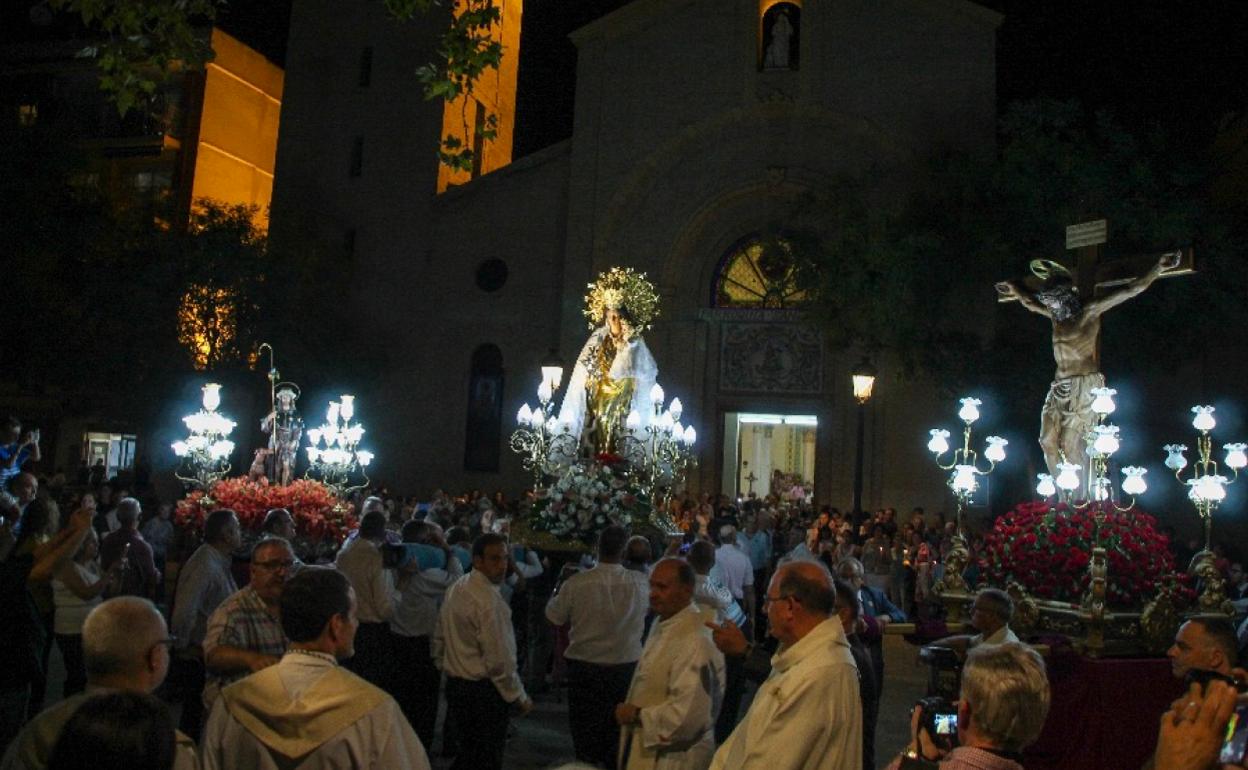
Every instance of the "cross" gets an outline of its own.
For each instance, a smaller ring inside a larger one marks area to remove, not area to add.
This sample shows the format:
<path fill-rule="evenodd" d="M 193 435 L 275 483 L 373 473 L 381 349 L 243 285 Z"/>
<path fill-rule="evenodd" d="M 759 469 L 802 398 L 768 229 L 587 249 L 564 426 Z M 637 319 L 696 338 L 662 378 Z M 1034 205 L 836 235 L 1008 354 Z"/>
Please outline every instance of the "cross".
<path fill-rule="evenodd" d="M 1086 301 L 1108 289 L 1125 284 L 1147 272 L 1158 262 L 1160 254 L 1144 254 L 1107 259 L 1103 258 L 1103 246 L 1107 242 L 1108 222 L 1105 218 L 1067 226 L 1066 231 L 1066 250 L 1075 252 L 1073 268 L 1039 259 L 1032 262 L 1032 275 L 1022 280 L 1032 290 L 1039 288 L 1043 279 L 1037 272 L 1049 270 L 1054 263 L 1072 273 L 1080 297 Z M 1189 247 L 1180 250 L 1180 264 L 1163 272 L 1159 277 L 1166 278 L 1196 273 L 1194 251 Z M 1008 302 L 1017 300 L 1012 296 L 1000 296 L 999 301 Z"/>
<path fill-rule="evenodd" d="M 745 479 L 749 484 L 748 493 L 753 493 L 753 485 L 758 480 L 752 470 L 750 474 L 745 477 Z"/>

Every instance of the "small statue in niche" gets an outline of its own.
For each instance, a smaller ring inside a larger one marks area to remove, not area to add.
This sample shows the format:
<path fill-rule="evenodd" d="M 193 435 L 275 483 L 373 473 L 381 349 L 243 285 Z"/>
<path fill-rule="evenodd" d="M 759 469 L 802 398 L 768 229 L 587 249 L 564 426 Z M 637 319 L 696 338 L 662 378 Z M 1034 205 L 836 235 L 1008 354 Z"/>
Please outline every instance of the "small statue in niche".
<path fill-rule="evenodd" d="M 764 53 L 763 70 L 796 69 L 797 60 L 796 51 L 798 36 L 795 20 L 791 16 L 792 12 L 788 4 L 774 6 L 767 14 L 771 19 L 768 31 L 768 38 Z"/>

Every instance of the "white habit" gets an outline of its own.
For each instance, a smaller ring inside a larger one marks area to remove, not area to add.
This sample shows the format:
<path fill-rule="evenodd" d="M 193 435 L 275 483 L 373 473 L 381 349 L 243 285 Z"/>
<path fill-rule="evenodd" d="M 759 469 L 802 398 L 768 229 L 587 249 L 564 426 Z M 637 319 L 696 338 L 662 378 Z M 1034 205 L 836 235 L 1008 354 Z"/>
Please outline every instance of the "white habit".
<path fill-rule="evenodd" d="M 327 770 L 338 769 L 431 770 L 425 750 L 392 696 L 342 668 L 329 654 L 289 650 L 278 664 L 251 675 L 225 688 L 216 702 L 201 740 L 201 760 L 204 770 Z"/>
<path fill-rule="evenodd" d="M 666 621 L 655 619 L 630 685 L 628 702 L 640 708 L 640 724 L 625 727 L 621 733 L 621 767 L 625 770 L 706 770 L 714 753 L 714 726 L 724 691 L 724 658 L 715 646 L 705 623 L 714 616 L 700 611 L 692 604 Z"/>
<path fill-rule="evenodd" d="M 759 688 L 745 717 L 717 752 L 711 765 L 712 770 L 862 770 L 862 719 L 856 667 L 839 618 L 833 615 L 793 645 L 782 647 L 772 659 L 772 674 Z"/>

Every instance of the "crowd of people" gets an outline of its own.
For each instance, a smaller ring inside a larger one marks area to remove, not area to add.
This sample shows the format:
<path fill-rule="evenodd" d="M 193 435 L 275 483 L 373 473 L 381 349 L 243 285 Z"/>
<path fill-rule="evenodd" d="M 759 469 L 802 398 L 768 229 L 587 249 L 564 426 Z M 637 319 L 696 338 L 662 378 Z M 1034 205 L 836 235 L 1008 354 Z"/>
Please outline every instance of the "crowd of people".
<path fill-rule="evenodd" d="M 653 539 L 611 524 L 601 531 L 592 553 L 535 547 L 509 535 L 531 499 L 436 493 L 428 502 L 394 497 L 381 490 L 356 500 L 359 524 L 328 563 L 313 563 L 288 510 L 270 510 L 260 534 L 244 533 L 233 510 L 209 513 L 196 540 L 172 526 L 170 504 L 131 495 L 124 478 L 87 487 L 45 485 L 21 467 L 39 456 L 22 433 L 0 449 L 6 492 L 0 536 L 1 633 L 11 660 L 0 679 L 0 770 L 53 767 L 202 768 L 431 767 L 431 756 L 466 770 L 502 768 L 513 726 L 550 689 L 567 690 L 568 731 L 579 766 L 617 768 L 876 768 L 875 733 L 884 678 L 883 631 L 890 625 L 935 612 L 930 592 L 953 533 L 945 518 L 915 509 L 905 522 L 891 508 L 858 518 L 793 499 L 681 495 L 669 508 L 685 536 Z M 1020 769 L 1021 751 L 1038 737 L 1050 702 L 1045 663 L 1010 631 L 1011 600 L 990 588 L 979 594 L 971 618 L 979 634 L 947 641 L 964 660 L 956 717 L 958 746 L 939 740 L 922 705 L 914 710 L 911 740 L 889 767 Z M 1170 653 L 1178 675 L 1210 669 L 1222 678 L 1199 683 L 1164 717 L 1155 762 L 1160 770 L 1191 766 L 1191 747 L 1231 719 L 1235 698 L 1236 627 L 1186 623 Z M 48 659 L 55 642 L 67 669 L 61 698 L 46 710 Z M 752 681 L 758 685 L 747 708 L 741 706 Z"/>

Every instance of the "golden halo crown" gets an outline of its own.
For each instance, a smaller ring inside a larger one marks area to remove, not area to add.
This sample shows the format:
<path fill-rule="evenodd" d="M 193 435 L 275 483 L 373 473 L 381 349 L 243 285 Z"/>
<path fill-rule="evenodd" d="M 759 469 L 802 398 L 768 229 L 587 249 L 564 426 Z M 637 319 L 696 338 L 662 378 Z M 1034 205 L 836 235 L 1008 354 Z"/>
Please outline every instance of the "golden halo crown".
<path fill-rule="evenodd" d="M 630 320 L 635 333 L 641 333 L 649 329 L 658 312 L 659 297 L 654 285 L 647 280 L 645 273 L 639 273 L 630 268 L 612 267 L 598 277 L 597 281 L 588 285 L 589 293 L 584 297 L 585 305 L 584 314 L 588 321 L 588 326 L 592 330 L 603 324 L 606 310 L 611 309 L 624 310 Z"/>

